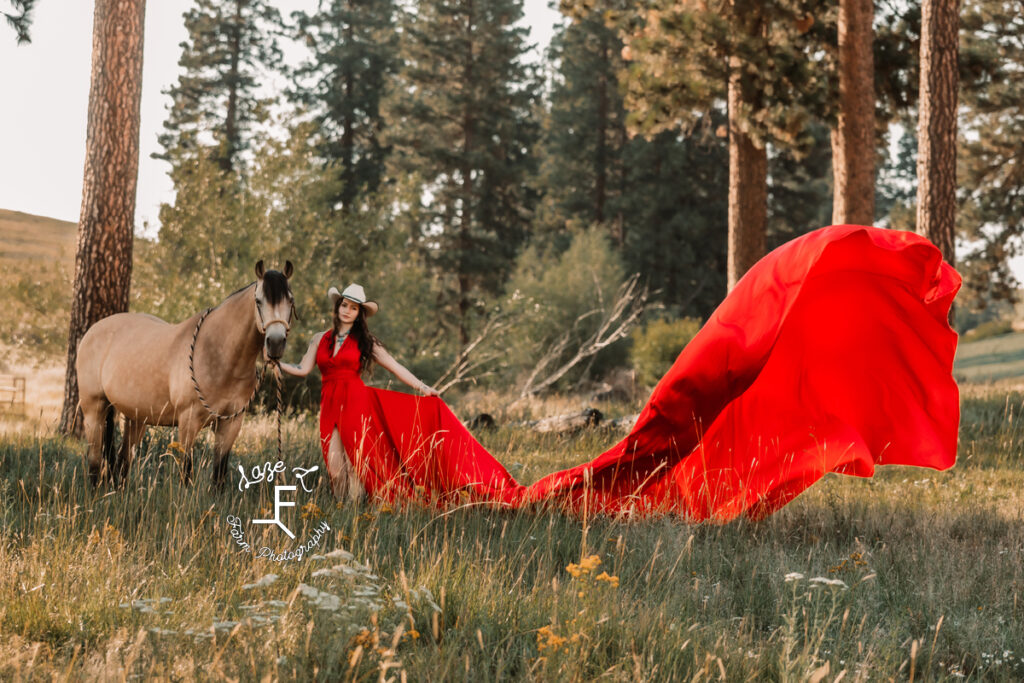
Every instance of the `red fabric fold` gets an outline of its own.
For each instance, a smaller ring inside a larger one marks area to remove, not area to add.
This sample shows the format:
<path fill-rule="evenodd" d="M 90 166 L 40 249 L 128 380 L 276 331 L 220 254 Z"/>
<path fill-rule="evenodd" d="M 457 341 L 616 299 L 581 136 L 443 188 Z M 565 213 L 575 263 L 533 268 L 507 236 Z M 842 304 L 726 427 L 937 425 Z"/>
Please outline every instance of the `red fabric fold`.
<path fill-rule="evenodd" d="M 951 372 L 957 339 L 946 318 L 962 280 L 929 241 L 912 233 L 857 226 L 831 226 L 793 240 L 764 257 L 740 281 L 659 382 L 628 436 L 592 461 L 546 477 L 528 487 L 521 487 L 458 421 L 443 402 L 358 386 L 374 398 L 347 404 L 362 419 L 356 431 L 364 436 L 359 451 L 348 449 L 355 437 L 342 438 L 370 491 L 391 499 L 396 493 L 433 501 L 462 497 L 514 506 L 544 501 L 611 514 L 673 512 L 691 520 L 730 520 L 741 514 L 763 516 L 781 507 L 829 471 L 869 477 L 877 464 L 903 464 L 945 469 L 955 464 L 960 398 Z"/>

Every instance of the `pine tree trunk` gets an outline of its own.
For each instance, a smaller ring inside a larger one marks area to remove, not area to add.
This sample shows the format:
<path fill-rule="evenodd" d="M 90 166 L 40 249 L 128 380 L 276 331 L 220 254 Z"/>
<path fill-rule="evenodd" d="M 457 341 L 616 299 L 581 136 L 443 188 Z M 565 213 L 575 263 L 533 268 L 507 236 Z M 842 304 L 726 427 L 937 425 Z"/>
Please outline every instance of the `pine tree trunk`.
<path fill-rule="evenodd" d="M 243 0 L 235 0 L 235 11 L 231 27 L 229 43 L 230 55 L 230 64 L 227 82 L 229 91 L 225 124 L 225 138 L 218 162 L 221 170 L 227 173 L 232 171 L 239 146 L 238 115 L 238 102 L 240 79 L 240 68 L 242 17 L 242 8 Z"/>
<path fill-rule="evenodd" d="M 471 286 L 469 266 L 471 244 L 471 223 L 473 215 L 473 202 L 474 194 L 472 178 L 472 158 L 474 151 L 474 120 L 471 102 L 467 100 L 463 105 L 463 109 L 462 187 L 460 228 L 458 245 L 460 266 L 458 275 L 459 291 L 458 309 L 459 317 L 459 334 L 460 348 L 465 348 L 469 342 L 468 322 Z M 474 5 L 471 0 L 467 3 L 466 48 L 464 71 L 464 85 L 467 90 L 473 88 L 474 78 L 473 70 L 474 60 L 473 52 L 475 25 Z"/>
<path fill-rule="evenodd" d="M 874 220 L 875 200 L 874 196 L 875 176 L 875 112 L 873 48 L 873 0 L 840 0 L 838 31 L 839 55 L 839 108 L 838 123 L 832 134 L 834 193 L 832 223 L 837 224 L 873 225 Z"/>
<path fill-rule="evenodd" d="M 947 262 L 954 264 L 954 237 L 956 210 L 956 138 L 957 124 L 959 0 L 924 0 L 922 7 L 921 65 L 919 107 L 917 181 L 917 231 L 938 246 Z"/>
<path fill-rule="evenodd" d="M 741 79 L 742 63 L 734 56 L 730 61 L 730 78 L 728 86 L 729 130 L 729 176 L 727 285 L 730 292 L 745 272 L 764 255 L 767 206 L 767 155 L 765 147 L 756 143 L 741 127 L 739 113 L 741 104 L 749 94 L 745 92 Z"/>
<path fill-rule="evenodd" d="M 597 116 L 594 201 L 594 222 L 603 223 L 605 216 L 605 205 L 607 162 L 607 149 L 606 140 L 608 124 L 608 100 L 606 72 L 602 70 L 597 76 Z M 601 53 L 602 63 L 606 63 L 608 55 L 607 36 L 601 35 Z"/>
<path fill-rule="evenodd" d="M 355 158 L 354 129 L 356 114 L 351 104 L 355 85 L 355 77 L 351 60 L 347 60 L 345 64 L 343 89 L 345 96 L 346 109 L 342 119 L 343 130 L 341 143 L 342 149 L 343 204 L 342 211 L 346 214 L 351 213 L 353 200 L 357 193 L 355 173 Z M 352 23 L 356 11 L 351 1 L 347 5 L 348 14 L 343 32 L 346 45 L 350 46 L 354 44 Z"/>
<path fill-rule="evenodd" d="M 132 259 L 133 232 L 139 149 L 139 136 L 145 0 L 95 0 L 91 76 L 82 205 L 79 223 L 73 298 L 68 343 L 65 393 L 60 428 L 65 433 L 80 430 L 76 365 L 78 344 L 88 327 L 102 318 L 128 309 Z"/>

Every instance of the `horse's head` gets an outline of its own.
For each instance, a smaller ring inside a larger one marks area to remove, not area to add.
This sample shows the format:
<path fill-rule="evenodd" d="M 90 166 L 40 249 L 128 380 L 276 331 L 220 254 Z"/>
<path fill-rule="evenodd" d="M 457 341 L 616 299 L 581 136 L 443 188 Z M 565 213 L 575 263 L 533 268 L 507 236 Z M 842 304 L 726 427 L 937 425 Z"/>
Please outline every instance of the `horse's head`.
<path fill-rule="evenodd" d="M 258 328 L 264 336 L 264 345 L 267 357 L 273 360 L 279 360 L 283 355 L 291 322 L 295 314 L 294 300 L 288 282 L 293 270 L 292 262 L 286 261 L 284 273 L 274 270 L 264 270 L 263 261 L 259 260 L 254 268 L 258 278 L 255 291 L 256 323 Z"/>

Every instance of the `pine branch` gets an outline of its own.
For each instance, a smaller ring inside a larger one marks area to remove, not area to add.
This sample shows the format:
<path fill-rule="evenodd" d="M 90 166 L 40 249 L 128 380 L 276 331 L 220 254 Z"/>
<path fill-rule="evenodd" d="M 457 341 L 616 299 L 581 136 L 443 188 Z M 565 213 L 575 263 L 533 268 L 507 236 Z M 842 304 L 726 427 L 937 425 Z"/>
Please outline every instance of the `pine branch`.
<path fill-rule="evenodd" d="M 14 11 L 13 13 L 3 12 L 2 13 L 7 23 L 16 33 L 16 38 L 18 45 L 31 43 L 30 29 L 32 22 L 32 11 L 35 0 L 10 0 Z"/>

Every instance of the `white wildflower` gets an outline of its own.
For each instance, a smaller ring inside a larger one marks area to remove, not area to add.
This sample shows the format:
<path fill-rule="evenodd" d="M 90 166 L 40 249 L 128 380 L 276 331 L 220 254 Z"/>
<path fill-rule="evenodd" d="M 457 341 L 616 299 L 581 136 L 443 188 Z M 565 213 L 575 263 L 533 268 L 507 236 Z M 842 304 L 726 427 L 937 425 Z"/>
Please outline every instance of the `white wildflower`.
<path fill-rule="evenodd" d="M 326 558 L 334 559 L 338 559 L 345 562 L 353 560 L 354 556 L 349 552 L 345 550 L 341 549 L 336 549 L 326 554 Z"/>
<path fill-rule="evenodd" d="M 301 583 L 298 588 L 300 593 L 320 609 L 328 611 L 338 611 L 341 607 L 341 601 L 339 597 L 330 593 L 325 592 L 307 584 Z"/>
<path fill-rule="evenodd" d="M 268 574 L 253 583 L 245 584 L 242 586 L 242 590 L 248 590 L 256 588 L 260 588 L 268 586 L 274 583 L 279 577 L 275 574 Z"/>

